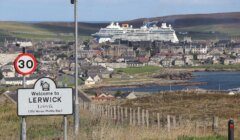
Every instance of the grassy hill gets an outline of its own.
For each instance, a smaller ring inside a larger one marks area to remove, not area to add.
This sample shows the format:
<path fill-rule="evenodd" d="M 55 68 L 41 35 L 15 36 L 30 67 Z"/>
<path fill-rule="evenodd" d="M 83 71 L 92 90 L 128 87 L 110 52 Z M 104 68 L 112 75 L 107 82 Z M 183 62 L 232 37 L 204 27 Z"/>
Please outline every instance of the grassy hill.
<path fill-rule="evenodd" d="M 240 36 L 240 12 L 236 12 L 232 13 L 227 13 L 205 14 L 178 15 L 160 17 L 148 18 L 144 18 L 127 21 L 119 22 L 122 23 L 127 23 L 132 25 L 135 27 L 140 27 L 144 21 L 158 21 L 159 27 L 162 22 L 166 22 L 172 25 L 177 32 L 188 32 L 188 36 L 191 36 L 195 39 L 205 39 L 218 38 L 232 36 Z M 6 38 L 17 38 L 30 39 L 41 40 L 52 39 L 50 40 L 56 39 L 73 40 L 74 24 L 71 22 L 44 22 L 34 23 L 12 22 L 0 22 L 0 41 Z M 79 35 L 85 38 L 88 37 L 93 33 L 97 32 L 101 27 L 106 27 L 108 23 L 89 23 L 79 22 Z M 180 38 L 184 35 L 178 35 Z"/>

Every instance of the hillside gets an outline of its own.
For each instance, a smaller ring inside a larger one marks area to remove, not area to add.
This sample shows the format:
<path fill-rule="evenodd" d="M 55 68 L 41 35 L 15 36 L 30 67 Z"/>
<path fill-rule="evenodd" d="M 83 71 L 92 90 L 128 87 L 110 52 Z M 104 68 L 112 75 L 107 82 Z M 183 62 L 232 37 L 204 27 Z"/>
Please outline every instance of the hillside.
<path fill-rule="evenodd" d="M 188 36 L 192 36 L 195 39 L 201 39 L 218 38 L 230 36 L 240 36 L 240 12 L 235 12 L 233 13 L 227 13 L 205 14 L 178 15 L 160 17 L 148 18 L 137 19 L 133 20 L 120 22 L 121 23 L 127 23 L 132 25 L 135 27 L 140 27 L 144 21 L 158 21 L 158 25 L 160 26 L 161 22 L 166 22 L 172 25 L 177 32 L 189 32 Z M 11 22 L 0 22 L 0 40 L 7 37 L 8 38 L 15 37 L 19 38 L 36 39 L 40 40 L 45 39 L 61 39 L 70 40 L 73 38 L 74 24 L 71 22 L 45 22 L 33 23 Z M 89 36 L 97 31 L 102 27 L 106 27 L 109 23 L 89 23 L 79 22 L 79 32 L 80 36 Z M 181 37 L 182 35 L 177 35 Z"/>

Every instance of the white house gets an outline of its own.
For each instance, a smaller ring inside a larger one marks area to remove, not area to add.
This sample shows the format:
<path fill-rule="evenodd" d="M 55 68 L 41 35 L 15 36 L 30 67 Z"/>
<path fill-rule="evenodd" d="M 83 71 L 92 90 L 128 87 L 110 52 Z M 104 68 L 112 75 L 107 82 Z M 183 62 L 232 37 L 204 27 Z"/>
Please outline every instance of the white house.
<path fill-rule="evenodd" d="M 201 54 L 207 54 L 208 50 L 208 47 L 206 46 L 194 46 L 196 47 L 192 47 L 191 50 L 192 53 Z"/>
<path fill-rule="evenodd" d="M 1 80 L 1 84 L 6 85 L 14 85 L 12 86 L 17 85 L 23 85 L 23 78 L 21 77 L 14 77 L 12 78 L 4 78 Z M 37 80 L 37 78 L 29 77 L 31 78 L 26 78 L 26 85 L 33 85 Z"/>
<path fill-rule="evenodd" d="M 129 96 L 126 96 L 126 99 L 136 99 L 137 97 L 134 92 L 132 92 L 127 95 Z"/>
<path fill-rule="evenodd" d="M 87 77 L 89 78 L 85 80 L 85 85 L 88 86 L 95 85 L 96 83 L 93 78 L 89 77 Z"/>
<path fill-rule="evenodd" d="M 2 72 L 3 76 L 7 78 L 15 77 L 15 71 L 11 69 L 3 69 Z"/>
<path fill-rule="evenodd" d="M 14 61 L 14 59 L 20 54 L 16 53 L 11 54 L 9 53 L 0 53 L 0 62 L 2 65 L 6 65 L 6 64 Z"/>
<path fill-rule="evenodd" d="M 101 81 L 101 79 L 97 74 L 93 79 L 96 83 Z"/>
<path fill-rule="evenodd" d="M 32 47 L 33 45 L 33 43 L 31 42 L 23 42 L 17 41 L 19 42 L 13 42 L 16 44 L 20 46 L 21 47 Z"/>

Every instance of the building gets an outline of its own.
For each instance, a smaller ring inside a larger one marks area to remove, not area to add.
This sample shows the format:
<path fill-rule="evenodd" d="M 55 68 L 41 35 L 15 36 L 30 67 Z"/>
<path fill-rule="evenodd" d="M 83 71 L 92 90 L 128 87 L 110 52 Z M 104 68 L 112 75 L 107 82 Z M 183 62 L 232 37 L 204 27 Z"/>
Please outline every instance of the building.
<path fill-rule="evenodd" d="M 129 93 L 126 97 L 126 99 L 136 99 L 137 97 L 135 94 L 135 92 L 133 92 Z"/>
<path fill-rule="evenodd" d="M 0 53 L 0 64 L 5 65 L 11 62 L 13 62 L 18 55 L 18 53 Z"/>
<path fill-rule="evenodd" d="M 95 96 L 91 97 L 92 100 L 97 101 L 106 101 L 113 100 L 116 98 L 112 95 L 103 93 L 101 94 L 96 94 Z"/>
<path fill-rule="evenodd" d="M 15 71 L 11 69 L 3 69 L 2 72 L 3 77 L 8 78 L 15 77 Z"/>
<path fill-rule="evenodd" d="M 93 78 L 89 77 L 85 80 L 85 85 L 87 86 L 91 86 L 96 84 L 96 83 Z"/>
<path fill-rule="evenodd" d="M 14 86 L 23 85 L 23 78 L 21 77 L 5 78 L 5 77 L 1 80 L 1 84 L 6 85 L 10 85 Z M 26 80 L 26 85 L 31 85 L 36 84 L 34 83 L 38 80 L 37 77 L 27 77 Z"/>
<path fill-rule="evenodd" d="M 184 66 L 185 64 L 184 60 L 180 59 L 176 59 L 173 61 L 173 65 L 176 66 Z"/>

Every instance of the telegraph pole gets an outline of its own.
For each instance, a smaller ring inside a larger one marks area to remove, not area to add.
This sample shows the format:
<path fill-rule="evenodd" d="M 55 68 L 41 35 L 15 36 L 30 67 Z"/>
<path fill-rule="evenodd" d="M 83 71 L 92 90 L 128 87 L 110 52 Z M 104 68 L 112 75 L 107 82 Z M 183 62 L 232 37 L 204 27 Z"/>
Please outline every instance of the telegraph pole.
<path fill-rule="evenodd" d="M 78 13 L 77 15 L 78 9 L 78 0 L 71 0 L 71 4 L 74 4 L 74 14 L 75 30 L 75 95 L 76 93 L 75 97 L 74 116 L 74 129 L 75 139 L 76 139 L 79 133 L 79 106 L 78 89 Z"/>

